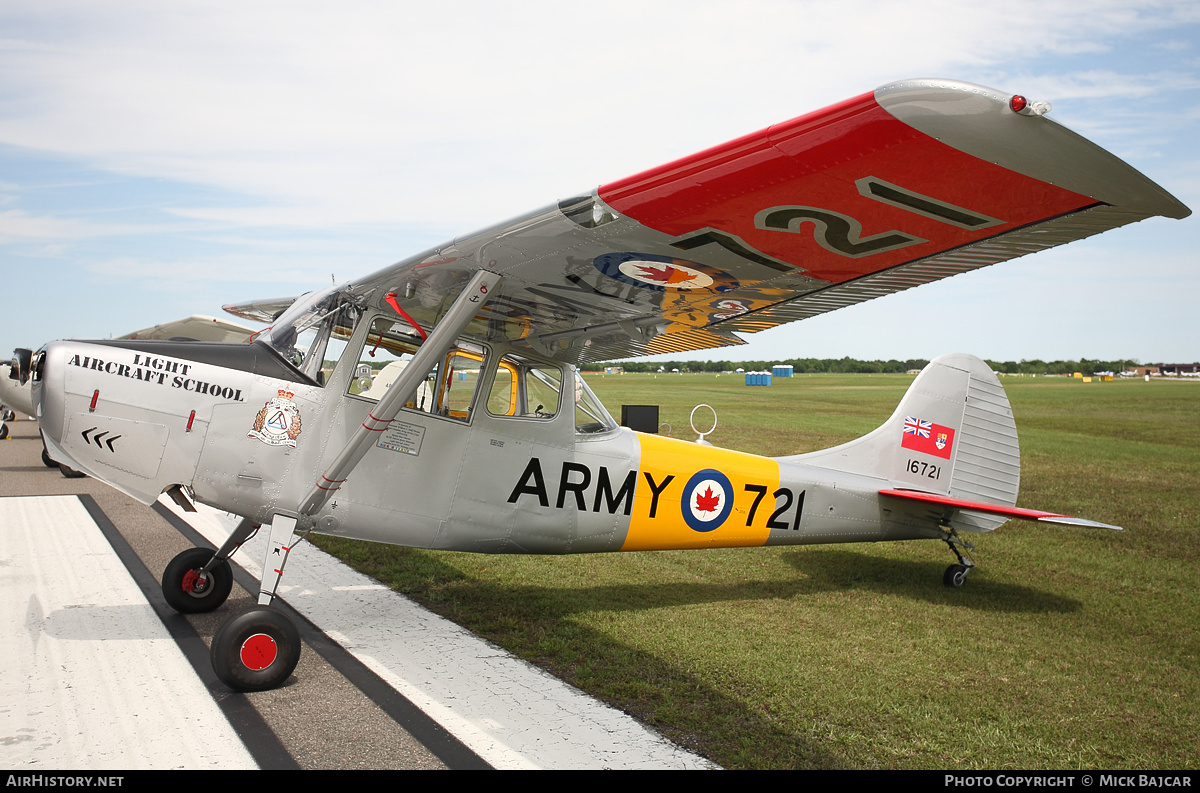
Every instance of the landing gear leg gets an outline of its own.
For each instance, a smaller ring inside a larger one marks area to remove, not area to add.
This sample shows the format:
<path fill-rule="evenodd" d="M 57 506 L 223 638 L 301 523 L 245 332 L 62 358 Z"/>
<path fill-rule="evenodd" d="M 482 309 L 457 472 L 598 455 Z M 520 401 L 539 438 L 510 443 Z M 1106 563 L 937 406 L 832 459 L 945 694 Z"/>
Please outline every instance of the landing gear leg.
<path fill-rule="evenodd" d="M 968 573 L 975 565 L 967 555 L 968 550 L 973 552 L 975 545 L 962 539 L 953 528 L 947 524 L 940 526 L 943 534 L 942 539 L 956 556 L 958 563 L 950 565 L 945 571 L 943 577 L 943 583 L 946 587 L 953 588 L 961 587 L 965 582 Z"/>
<path fill-rule="evenodd" d="M 248 518 L 244 518 L 213 556 L 213 562 L 228 560 L 241 546 L 245 542 L 256 533 L 260 526 L 254 523 Z"/>
<path fill-rule="evenodd" d="M 215 635 L 211 649 L 211 660 L 218 678 L 232 689 L 245 692 L 266 690 L 277 687 L 287 680 L 297 665 L 300 655 L 300 639 L 298 630 L 289 618 L 271 605 L 289 553 L 296 539 L 294 532 L 296 521 L 294 517 L 275 515 L 271 525 L 271 535 L 263 567 L 264 572 L 257 605 L 225 622 Z M 217 554 L 235 549 L 234 539 L 249 522 L 245 520 Z M 249 536 L 250 531 L 246 531 L 242 539 Z"/>
<path fill-rule="evenodd" d="M 293 543 L 298 540 L 293 533 L 297 522 L 296 518 L 282 515 L 275 515 L 272 521 L 270 538 L 266 557 L 264 561 L 262 581 L 258 601 L 259 606 L 268 606 L 274 597 Z"/>

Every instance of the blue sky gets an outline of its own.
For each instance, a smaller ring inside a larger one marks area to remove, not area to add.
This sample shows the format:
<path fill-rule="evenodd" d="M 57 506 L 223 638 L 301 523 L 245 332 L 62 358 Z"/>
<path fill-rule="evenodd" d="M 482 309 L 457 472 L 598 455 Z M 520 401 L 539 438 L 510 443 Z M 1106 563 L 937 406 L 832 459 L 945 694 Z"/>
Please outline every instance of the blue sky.
<path fill-rule="evenodd" d="M 54 338 L 110 336 L 195 313 L 219 315 L 222 303 L 290 294 L 362 275 L 453 237 L 898 79 L 933 76 L 965 80 L 1053 102 L 1051 117 L 1113 151 L 1195 209 L 1200 203 L 1200 2 L 766 2 L 446 3 L 170 2 L 6 1 L 0 4 L 0 252 L 5 292 L 0 345 L 35 346 Z M 1200 360 L 1200 220 L 1153 219 L 1088 240 L 751 337 L 751 346 L 694 354 L 695 358 L 924 357 L 960 350 L 995 359 L 1115 358 L 1178 361 Z"/>

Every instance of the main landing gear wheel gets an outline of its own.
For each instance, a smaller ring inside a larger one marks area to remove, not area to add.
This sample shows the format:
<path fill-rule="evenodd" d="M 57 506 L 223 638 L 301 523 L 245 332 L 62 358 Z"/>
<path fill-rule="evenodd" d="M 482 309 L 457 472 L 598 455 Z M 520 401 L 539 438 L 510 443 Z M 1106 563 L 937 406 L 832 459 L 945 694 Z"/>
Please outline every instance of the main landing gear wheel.
<path fill-rule="evenodd" d="M 232 618 L 218 630 L 211 647 L 211 662 L 218 678 L 232 689 L 243 692 L 261 691 L 275 688 L 283 684 L 295 669 L 300 655 L 300 637 L 297 629 L 290 619 L 274 608 L 259 605 Z"/>
<path fill-rule="evenodd" d="M 77 470 L 65 465 L 59 464 L 59 468 L 62 475 L 67 478 L 83 478 L 87 476 L 84 472 Z"/>
<path fill-rule="evenodd" d="M 967 574 L 969 570 L 967 566 L 959 564 L 951 564 L 946 570 L 943 577 L 943 582 L 946 587 L 955 588 L 961 587 L 965 582 Z"/>
<path fill-rule="evenodd" d="M 201 613 L 213 611 L 221 606 L 230 594 L 232 586 L 232 573 L 228 560 L 223 560 L 214 565 L 206 572 L 200 571 L 213 557 L 215 551 L 194 547 L 179 554 L 167 565 L 162 578 L 162 592 L 168 604 L 179 613 Z"/>

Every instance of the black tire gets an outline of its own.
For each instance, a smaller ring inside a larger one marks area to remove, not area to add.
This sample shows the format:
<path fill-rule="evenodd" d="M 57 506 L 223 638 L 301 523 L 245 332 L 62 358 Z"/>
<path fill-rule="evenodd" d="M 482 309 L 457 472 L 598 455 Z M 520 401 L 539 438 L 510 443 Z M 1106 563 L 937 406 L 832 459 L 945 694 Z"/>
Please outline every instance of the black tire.
<path fill-rule="evenodd" d="M 197 573 L 212 557 L 215 551 L 208 549 L 194 548 L 183 552 L 174 557 L 164 571 L 162 579 L 162 592 L 167 603 L 176 611 L 182 613 L 201 613 L 210 612 L 220 607 L 227 599 L 231 591 L 233 580 L 231 569 L 227 560 L 222 560 L 202 576 Z"/>
<path fill-rule="evenodd" d="M 967 574 L 969 568 L 960 564 L 952 564 L 946 570 L 943 577 L 943 583 L 946 587 L 953 588 L 961 587 L 965 582 Z"/>
<path fill-rule="evenodd" d="M 59 464 L 60 471 L 65 478 L 83 478 L 87 476 L 84 472 L 79 471 L 63 464 Z"/>
<path fill-rule="evenodd" d="M 233 690 L 243 692 L 261 691 L 275 688 L 283 684 L 296 668 L 300 654 L 300 637 L 297 629 L 290 619 L 271 607 L 257 606 L 232 618 L 222 625 L 213 640 L 210 654 L 213 667 L 218 678 Z"/>
<path fill-rule="evenodd" d="M 0 420 L 0 440 L 8 439 L 9 435 L 7 424 Z"/>
<path fill-rule="evenodd" d="M 59 464 L 49 457 L 43 432 L 39 431 L 43 446 L 41 459 L 45 466 L 52 469 L 59 467 Z"/>

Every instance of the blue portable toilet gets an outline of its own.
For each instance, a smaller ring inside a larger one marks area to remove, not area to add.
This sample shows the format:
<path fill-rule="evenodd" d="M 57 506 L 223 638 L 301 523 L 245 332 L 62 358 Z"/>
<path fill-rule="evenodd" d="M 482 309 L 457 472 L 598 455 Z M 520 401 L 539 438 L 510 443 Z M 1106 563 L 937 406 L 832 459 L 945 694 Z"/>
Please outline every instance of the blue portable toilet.
<path fill-rule="evenodd" d="M 780 365 L 778 364 L 773 366 L 773 375 L 777 377 L 793 377 L 793 365 Z"/>

